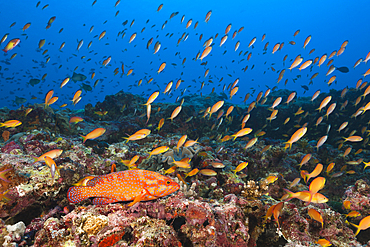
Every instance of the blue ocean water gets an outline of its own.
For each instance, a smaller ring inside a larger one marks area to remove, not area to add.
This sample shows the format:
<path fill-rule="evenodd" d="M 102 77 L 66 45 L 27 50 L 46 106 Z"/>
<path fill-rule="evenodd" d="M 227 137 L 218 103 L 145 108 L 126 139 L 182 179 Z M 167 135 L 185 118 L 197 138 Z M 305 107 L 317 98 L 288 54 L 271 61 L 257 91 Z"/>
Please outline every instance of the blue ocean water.
<path fill-rule="evenodd" d="M 37 8 L 38 1 L 2 1 L 0 11 L 1 16 L 0 37 L 8 33 L 8 39 L 0 45 L 2 50 L 10 39 L 19 38 L 21 43 L 12 50 L 6 53 L 2 52 L 0 76 L 1 80 L 0 105 L 15 109 L 20 106 L 13 102 L 16 96 L 27 100 L 24 104 L 43 103 L 45 95 L 52 88 L 59 99 L 53 107 L 68 103 L 70 108 L 73 95 L 84 83 L 92 86 L 92 91 L 82 92 L 82 99 L 74 108 L 83 108 L 85 104 L 104 100 L 105 96 L 122 90 L 147 97 L 155 90 L 162 92 L 170 81 L 183 80 L 178 90 L 172 90 L 169 96 L 161 93 L 158 102 L 174 102 L 182 91 L 187 96 L 194 93 L 208 95 L 214 86 L 217 93 L 222 91 L 224 84 L 228 85 L 239 78 L 239 90 L 230 102 L 236 104 L 242 102 L 246 93 L 254 93 L 247 103 L 254 99 L 259 91 L 274 87 L 296 91 L 298 96 L 311 96 L 316 90 L 327 91 L 333 88 L 340 90 L 347 86 L 353 88 L 369 67 L 364 63 L 353 69 L 355 62 L 360 58 L 364 59 L 369 51 L 370 36 L 366 32 L 367 14 L 370 3 L 364 0 L 352 1 L 217 1 L 120 1 L 115 8 L 116 0 L 110 1 L 97 0 L 93 6 L 93 1 L 41 1 Z M 299 53 L 305 60 L 317 58 L 339 49 L 345 40 L 350 41 L 342 55 L 334 57 L 333 66 L 338 67 L 345 66 L 350 69 L 349 73 L 334 72 L 338 79 L 330 86 L 326 85 L 330 76 L 325 76 L 328 69 L 326 63 L 320 67 L 316 66 L 300 71 L 296 68 L 289 72 L 288 68 Z M 202 61 L 194 59 L 198 52 L 202 53 L 204 41 L 214 37 L 212 53 Z M 84 75 L 88 78 L 82 82 L 70 82 L 60 90 L 60 84 L 67 77 L 73 76 L 73 71 Z M 228 24 L 232 24 L 228 39 L 223 46 L 218 46 Z M 274 44 L 283 42 L 284 48 L 272 55 Z M 33 86 L 29 84 L 30 79 L 40 79 L 46 73 L 46 79 Z M 278 72 L 283 69 L 287 70 L 282 81 L 277 85 Z M 153 54 L 154 44 L 158 41 L 162 44 L 158 53 Z M 303 49 L 304 40 L 311 34 L 313 40 Z M 163 72 L 157 73 L 158 68 L 165 61 L 167 65 Z M 102 65 L 103 60 L 110 56 L 112 61 L 106 66 Z M 258 38 L 253 47 L 248 48 L 248 44 L 254 37 Z M 211 10 L 212 14 L 208 23 L 204 22 L 206 14 Z M 56 17 L 50 28 L 46 29 L 50 17 Z M 38 42 L 45 38 L 46 44 L 38 50 Z M 319 73 L 310 86 L 309 79 L 315 72 Z M 135 40 L 129 44 L 129 39 L 133 33 L 137 33 Z M 184 33 L 189 36 L 177 45 L 178 41 Z M 32 23 L 26 31 L 21 30 L 26 23 Z M 245 28 L 232 39 L 233 33 L 241 28 Z M 263 49 L 266 42 L 270 42 L 265 55 Z M 99 41 L 98 37 L 105 30 L 106 36 Z M 192 25 L 186 29 L 186 25 L 189 19 L 193 20 Z M 77 51 L 78 42 L 83 40 L 83 46 Z M 240 48 L 234 52 L 235 44 L 240 41 Z M 148 50 L 147 43 L 150 38 L 154 39 Z M 302 85 L 306 85 L 310 88 L 305 94 Z M 133 74 L 126 76 L 128 69 L 133 69 Z M 295 38 L 293 35 L 296 30 L 301 30 Z M 170 19 L 170 14 L 178 12 L 176 16 Z M 248 53 L 252 53 L 251 59 L 247 62 Z M 157 12 L 159 4 L 163 4 L 163 8 Z M 206 78 L 204 74 L 208 68 L 210 72 Z M 283 64 L 283 57 L 288 54 L 288 58 Z M 114 75 L 115 68 L 119 68 L 119 73 Z M 261 42 L 263 34 L 267 34 L 265 40 Z M 296 45 L 290 45 L 288 41 L 295 41 Z M 91 79 L 92 72 L 96 73 L 95 78 Z M 137 86 L 140 79 L 144 80 L 141 85 Z M 123 63 L 125 74 L 120 70 Z M 99 82 L 95 88 L 94 83 L 98 78 Z M 200 22 L 195 30 L 195 22 Z M 298 74 L 302 77 L 294 81 Z M 63 49 L 58 48 L 65 42 Z M 10 60 L 11 56 L 16 53 L 15 57 Z M 154 80 L 148 84 L 150 77 Z M 201 91 L 202 81 L 205 85 Z M 187 61 L 182 65 L 184 57 Z M 38 99 L 30 99 L 35 95 Z M 248 65 L 247 71 L 242 70 Z M 312 49 L 316 50 L 309 54 Z"/>

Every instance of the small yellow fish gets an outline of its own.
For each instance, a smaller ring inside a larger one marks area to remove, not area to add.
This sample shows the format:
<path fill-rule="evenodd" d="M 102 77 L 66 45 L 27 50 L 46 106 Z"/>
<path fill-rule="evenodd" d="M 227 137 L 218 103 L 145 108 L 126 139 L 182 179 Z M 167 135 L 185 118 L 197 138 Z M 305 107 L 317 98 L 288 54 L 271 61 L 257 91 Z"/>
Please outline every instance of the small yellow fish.
<path fill-rule="evenodd" d="M 323 219 L 321 214 L 316 210 L 312 208 L 311 207 L 308 211 L 308 214 L 312 219 L 317 221 L 321 223 L 322 229 L 323 227 Z"/>
<path fill-rule="evenodd" d="M 351 206 L 351 202 L 347 200 L 346 199 L 343 203 L 344 208 L 348 210 L 350 210 Z"/>
<path fill-rule="evenodd" d="M 99 137 L 105 133 L 106 129 L 102 128 L 96 128 L 85 136 L 81 135 L 81 136 L 83 139 L 83 143 L 87 142 L 85 141 L 89 139 L 94 139 Z"/>
<path fill-rule="evenodd" d="M 164 118 L 163 118 L 159 121 L 158 126 L 156 129 L 158 130 L 158 133 L 164 124 Z"/>
<path fill-rule="evenodd" d="M 185 179 L 188 177 L 196 175 L 199 171 L 199 170 L 200 169 L 196 168 L 191 171 L 187 173 L 185 173 L 186 177 L 185 175 Z"/>
<path fill-rule="evenodd" d="M 235 138 L 232 140 L 234 140 L 239 137 L 241 137 L 245 135 L 247 135 L 252 132 L 252 129 L 250 128 L 244 128 L 240 130 L 236 133 L 230 136 Z"/>
<path fill-rule="evenodd" d="M 96 177 L 95 175 L 92 175 L 85 177 L 79 180 L 77 183 L 71 185 L 76 186 L 86 186 L 87 182 L 92 179 Z"/>
<path fill-rule="evenodd" d="M 290 144 L 288 146 L 291 150 L 291 147 L 293 143 L 298 141 L 298 140 L 304 136 L 307 131 L 307 127 L 305 127 L 298 129 L 291 137 L 286 143 L 286 144 Z"/>
<path fill-rule="evenodd" d="M 259 138 L 255 137 L 253 138 L 248 142 L 244 148 L 245 149 L 247 149 L 253 146 L 258 140 L 258 139 Z"/>
<path fill-rule="evenodd" d="M 159 93 L 159 91 L 156 91 L 153 93 L 152 94 L 148 99 L 146 103 L 143 105 L 148 105 L 154 102 L 154 100 L 158 97 Z"/>
<path fill-rule="evenodd" d="M 173 157 L 172 158 L 173 162 L 171 163 L 174 163 L 177 167 L 184 168 L 189 168 L 191 167 L 189 163 L 190 162 L 187 162 L 183 160 L 179 161 L 175 161 Z"/>
<path fill-rule="evenodd" d="M 176 164 L 175 166 L 173 166 L 164 172 L 164 174 L 169 174 L 175 172 L 177 168 Z"/>
<path fill-rule="evenodd" d="M 221 142 L 224 142 L 232 139 L 232 137 L 228 135 L 224 136 L 221 140 Z"/>
<path fill-rule="evenodd" d="M 179 140 L 177 144 L 177 145 L 176 149 L 179 151 L 179 149 L 185 142 L 187 138 L 187 135 L 183 135 Z"/>
<path fill-rule="evenodd" d="M 184 147 L 190 147 L 196 144 L 197 143 L 199 142 L 197 142 L 198 138 L 195 140 L 189 140 L 185 142 Z"/>
<path fill-rule="evenodd" d="M 170 118 L 167 119 L 171 119 L 171 123 L 175 117 L 179 114 L 182 108 L 181 104 L 180 106 L 176 107 L 172 113 Z"/>
<path fill-rule="evenodd" d="M 351 211 L 350 213 L 346 214 L 346 217 L 357 217 L 362 215 L 358 212 L 356 211 L 355 211 Z"/>
<path fill-rule="evenodd" d="M 96 114 L 100 116 L 104 116 L 109 112 L 107 111 L 95 111 L 94 114 Z"/>
<path fill-rule="evenodd" d="M 148 158 L 149 158 L 153 155 L 157 155 L 168 151 L 169 149 L 169 147 L 167 146 L 162 146 L 160 147 L 159 147 L 153 150 L 148 154 L 150 154 Z"/>
<path fill-rule="evenodd" d="M 50 151 L 49 151 L 38 157 L 32 156 L 34 160 L 34 162 L 43 161 L 44 161 L 44 157 L 48 156 L 49 157 L 53 159 L 57 158 L 58 157 L 62 154 L 63 150 L 59 149 L 55 149 Z"/>
<path fill-rule="evenodd" d="M 243 162 L 239 164 L 235 169 L 236 170 L 232 170 L 236 176 L 236 172 L 237 173 L 241 171 L 248 166 L 248 162 Z"/>
<path fill-rule="evenodd" d="M 274 183 L 278 178 L 279 177 L 275 175 L 271 175 L 267 177 L 266 180 L 268 183 L 269 184 Z"/>
<path fill-rule="evenodd" d="M 48 156 L 44 156 L 44 160 L 46 164 L 50 167 L 51 171 L 51 175 L 54 180 L 55 172 L 57 172 L 60 177 L 59 168 L 56 164 L 54 160 Z"/>
<path fill-rule="evenodd" d="M 128 137 L 123 138 L 126 139 L 126 144 L 129 141 L 139 140 L 144 138 L 149 135 L 151 131 L 147 129 L 142 129 L 138 131 L 132 135 Z"/>
<path fill-rule="evenodd" d="M 348 141 L 353 142 L 359 142 L 363 140 L 363 138 L 359 136 L 349 136 L 348 138 L 342 137 L 346 140 L 344 142 Z"/>
<path fill-rule="evenodd" d="M 10 128 L 14 128 L 22 124 L 23 123 L 17 120 L 9 120 L 3 123 L 0 123 L 0 127 Z"/>
<path fill-rule="evenodd" d="M 25 116 L 26 116 L 34 109 L 30 108 L 27 108 L 25 112 Z"/>
<path fill-rule="evenodd" d="M 289 188 L 295 187 L 300 181 L 300 178 L 297 178 L 295 179 L 290 183 Z"/>
<path fill-rule="evenodd" d="M 201 174 L 207 176 L 216 176 L 217 174 L 218 173 L 210 169 L 203 169 L 198 172 Z"/>
<path fill-rule="evenodd" d="M 82 121 L 84 121 L 84 119 L 80 117 L 76 116 L 72 117 L 71 117 L 69 121 L 70 125 L 72 123 L 76 124 Z"/>
<path fill-rule="evenodd" d="M 316 243 L 320 245 L 322 247 L 328 247 L 332 245 L 331 242 L 325 239 L 319 239 Z"/>

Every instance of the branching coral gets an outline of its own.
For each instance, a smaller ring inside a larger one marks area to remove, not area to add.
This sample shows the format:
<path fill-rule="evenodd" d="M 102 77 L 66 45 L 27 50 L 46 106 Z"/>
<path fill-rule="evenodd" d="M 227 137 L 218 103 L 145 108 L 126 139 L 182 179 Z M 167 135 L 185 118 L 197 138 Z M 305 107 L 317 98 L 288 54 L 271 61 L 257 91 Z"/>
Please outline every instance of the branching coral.
<path fill-rule="evenodd" d="M 196 187 L 196 183 L 192 183 L 192 185 L 190 187 L 186 184 L 185 184 L 176 177 L 176 178 L 173 179 L 178 183 L 179 183 L 180 187 L 179 191 L 181 191 L 184 195 L 187 198 L 192 197 L 196 197 L 197 195 L 196 190 L 195 192 Z"/>
<path fill-rule="evenodd" d="M 253 180 L 249 180 L 242 190 L 241 194 L 248 199 L 256 199 L 267 193 L 268 188 L 268 183 L 266 180 L 262 180 L 262 181 L 258 183 Z"/>

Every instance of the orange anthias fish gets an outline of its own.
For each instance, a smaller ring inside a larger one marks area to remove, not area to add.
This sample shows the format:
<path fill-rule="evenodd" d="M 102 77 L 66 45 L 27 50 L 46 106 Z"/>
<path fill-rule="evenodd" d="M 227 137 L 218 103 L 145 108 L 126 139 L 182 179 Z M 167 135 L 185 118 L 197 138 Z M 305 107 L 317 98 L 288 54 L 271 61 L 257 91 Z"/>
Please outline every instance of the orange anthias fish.
<path fill-rule="evenodd" d="M 131 206 L 139 202 L 157 199 L 173 193 L 180 188 L 179 184 L 175 182 L 171 179 L 156 172 L 144 170 L 127 170 L 125 171 L 115 172 L 97 177 L 92 179 L 87 182 L 86 186 L 78 186 L 72 187 L 68 190 L 67 195 L 69 202 L 74 203 L 80 202 L 90 197 L 95 197 L 93 200 L 93 204 L 100 205 L 122 201 L 133 201 L 128 205 Z"/>
<path fill-rule="evenodd" d="M 34 160 L 34 162 L 43 161 L 44 161 L 44 157 L 48 156 L 49 157 L 53 159 L 57 158 L 58 157 L 62 154 L 63 150 L 59 149 L 55 149 L 45 153 L 38 157 L 32 156 Z"/>
<path fill-rule="evenodd" d="M 76 116 L 72 117 L 71 117 L 69 121 L 70 125 L 72 123 L 76 124 L 82 121 L 84 121 L 84 119 L 80 117 Z"/>
<path fill-rule="evenodd" d="M 365 230 L 370 227 L 370 216 L 368 216 L 364 218 L 360 221 L 359 225 L 354 225 L 356 224 L 350 223 L 350 224 L 357 228 L 357 230 L 355 234 L 356 237 L 361 230 Z"/>
<path fill-rule="evenodd" d="M 285 149 L 287 149 L 288 146 L 291 150 L 291 147 L 293 143 L 298 141 L 307 131 L 307 127 L 305 127 L 298 129 L 291 137 L 291 138 L 285 143 L 290 145 L 287 145 Z"/>
<path fill-rule="evenodd" d="M 18 126 L 22 124 L 23 123 L 17 120 L 9 120 L 3 123 L 0 123 L 0 127 L 13 128 Z"/>
<path fill-rule="evenodd" d="M 81 135 L 81 136 L 83 139 L 83 143 L 87 142 L 85 141 L 89 139 L 94 139 L 98 137 L 99 137 L 105 133 L 106 129 L 102 128 L 96 128 L 85 136 Z"/>
<path fill-rule="evenodd" d="M 11 50 L 15 47 L 20 43 L 20 39 L 17 38 L 15 39 L 10 40 L 3 50 L 5 53 Z"/>

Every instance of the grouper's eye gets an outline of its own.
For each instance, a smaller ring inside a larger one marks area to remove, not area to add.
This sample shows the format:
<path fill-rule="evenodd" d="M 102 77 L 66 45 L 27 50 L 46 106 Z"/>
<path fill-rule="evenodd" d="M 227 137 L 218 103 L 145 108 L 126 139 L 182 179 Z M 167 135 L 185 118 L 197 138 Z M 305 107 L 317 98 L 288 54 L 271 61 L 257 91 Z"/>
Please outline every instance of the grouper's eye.
<path fill-rule="evenodd" d="M 169 185 L 170 183 L 170 181 L 167 181 L 166 184 Z"/>

